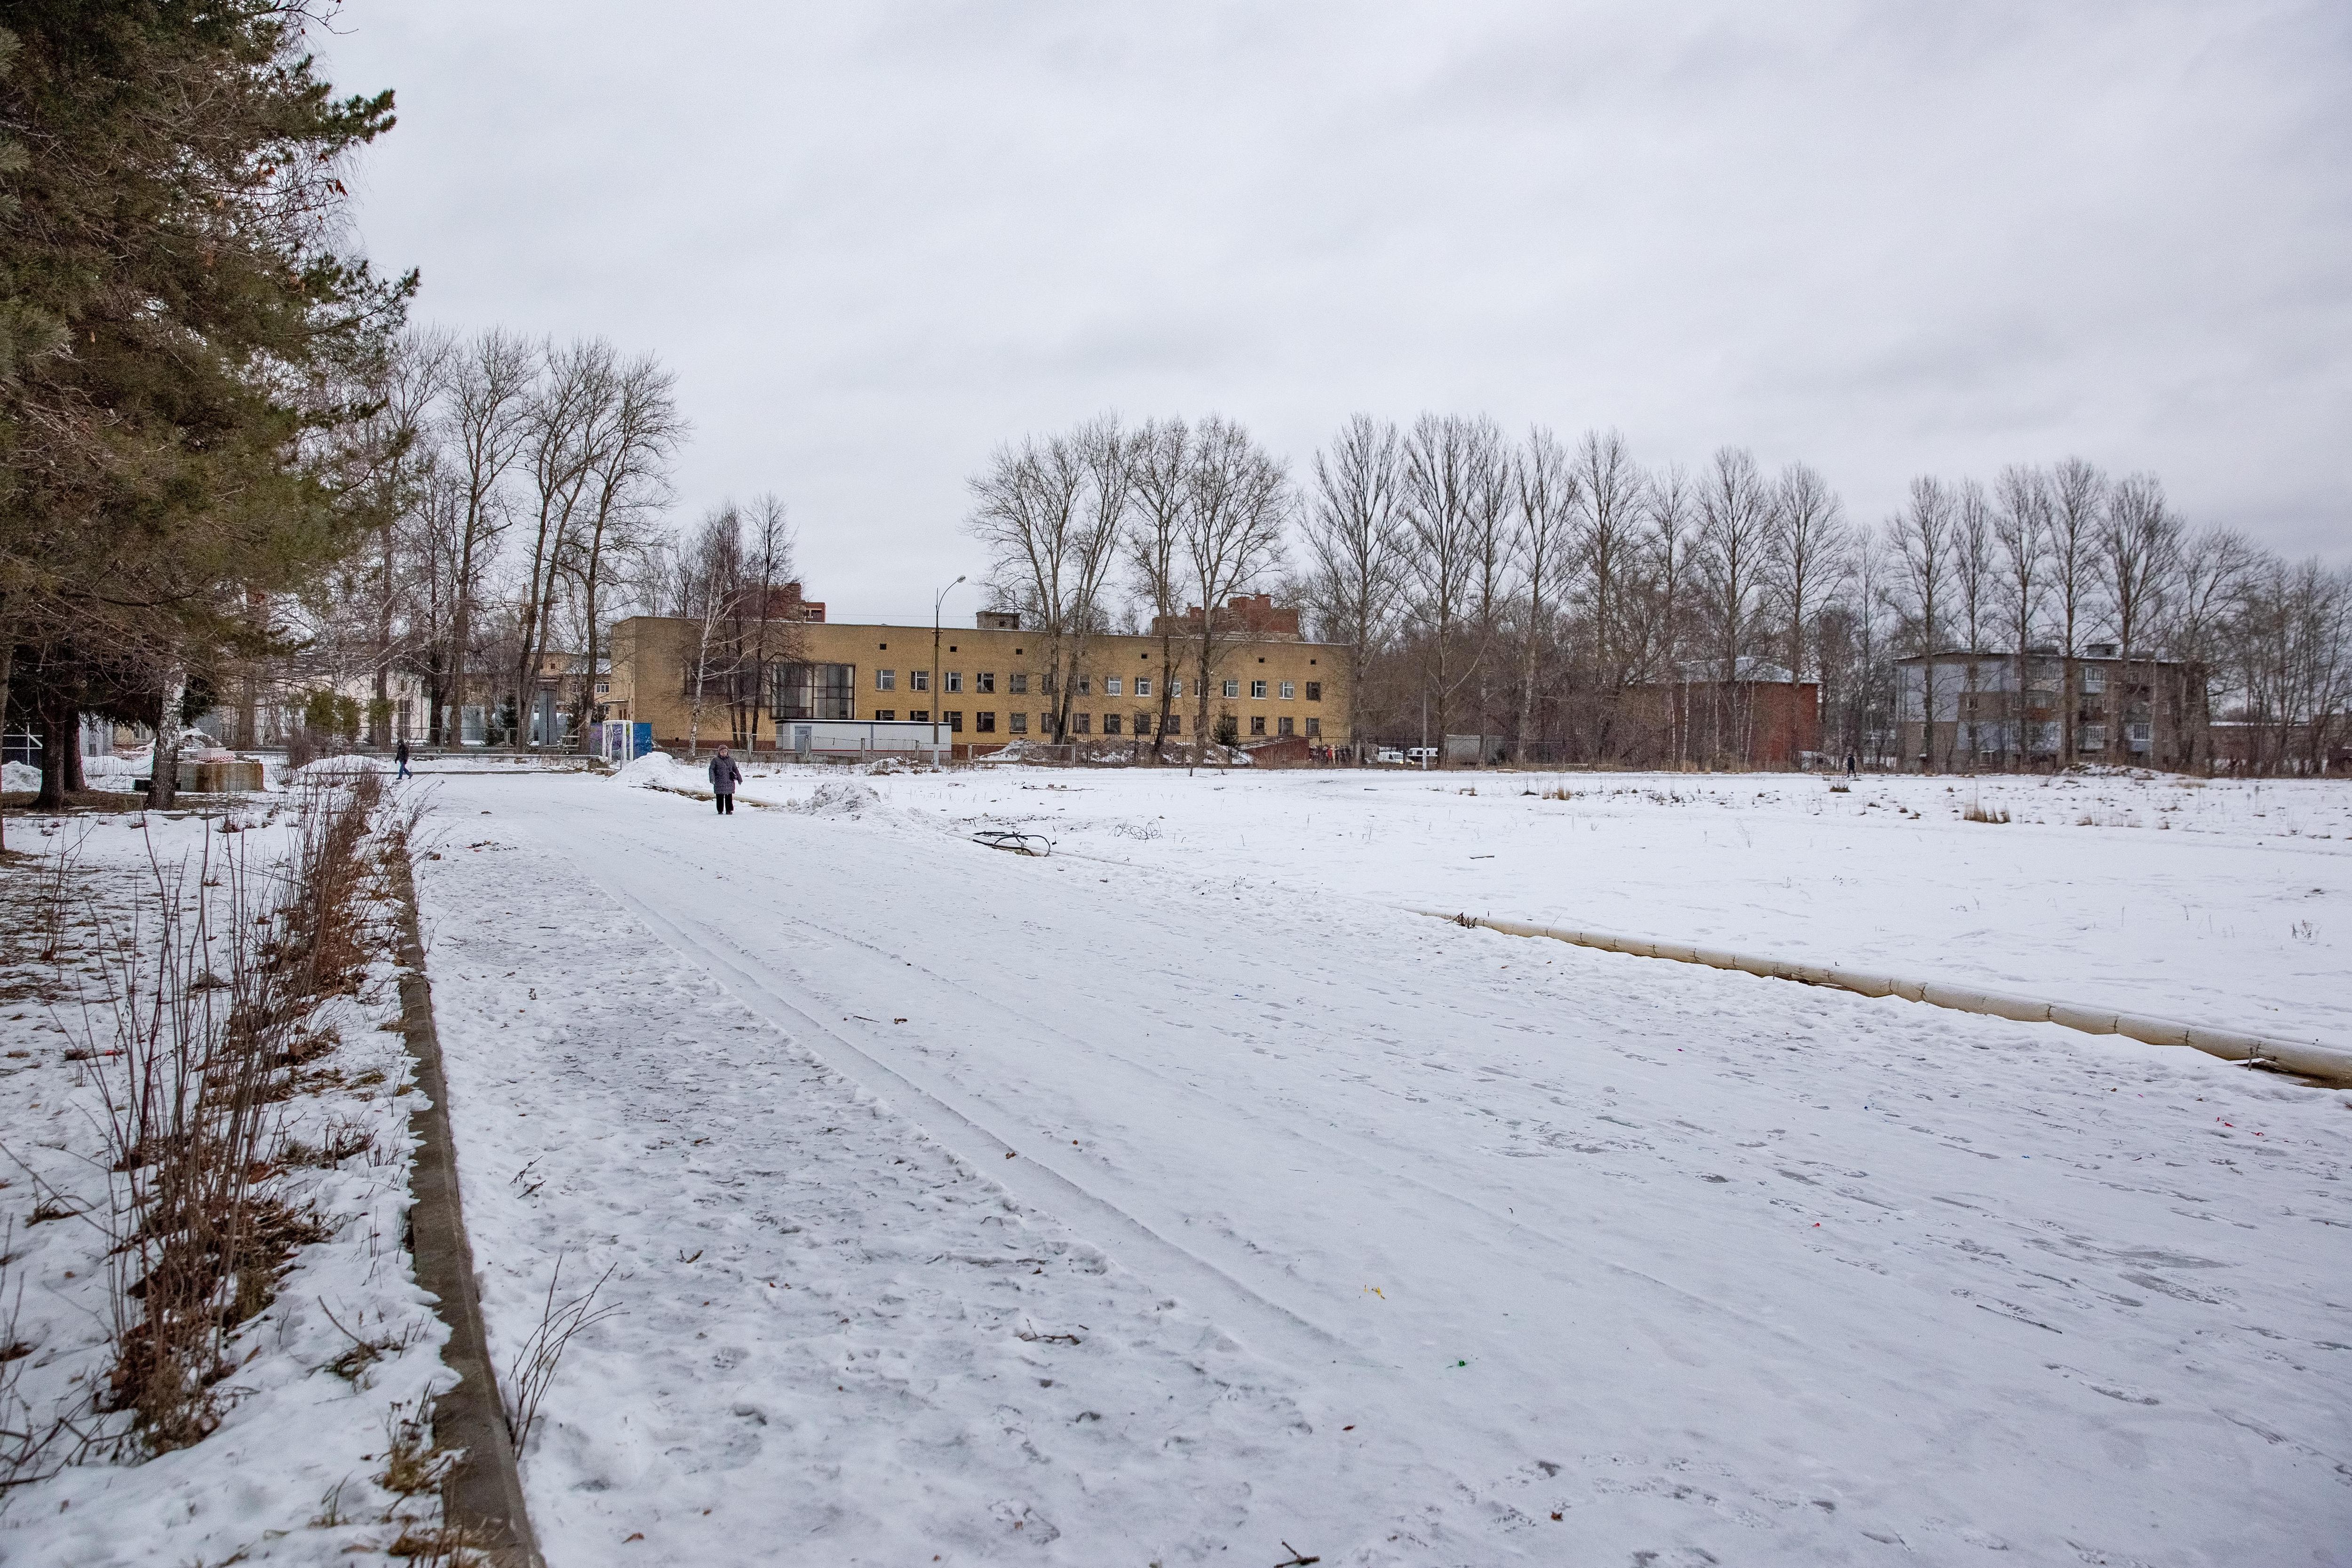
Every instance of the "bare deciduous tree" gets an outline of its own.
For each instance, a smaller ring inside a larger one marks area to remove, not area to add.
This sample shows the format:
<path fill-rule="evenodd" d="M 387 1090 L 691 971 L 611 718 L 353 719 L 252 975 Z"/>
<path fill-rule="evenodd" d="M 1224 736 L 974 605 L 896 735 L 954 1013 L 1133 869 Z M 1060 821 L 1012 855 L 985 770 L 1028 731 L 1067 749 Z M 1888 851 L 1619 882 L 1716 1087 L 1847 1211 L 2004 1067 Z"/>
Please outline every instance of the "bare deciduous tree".
<path fill-rule="evenodd" d="M 1350 702 L 1363 702 L 1367 657 L 1392 623 L 1402 564 L 1398 513 L 1401 476 L 1400 437 L 1394 424 L 1358 413 L 1350 418 L 1327 451 L 1315 457 L 1315 492 L 1306 514 L 1304 531 L 1312 569 L 1307 588 L 1328 635 L 1334 633 L 1349 647 Z"/>
<path fill-rule="evenodd" d="M 1889 523 L 1899 584 L 1916 652 L 1927 657 L 1919 668 L 1917 716 L 1922 724 L 1922 769 L 1932 773 L 1948 768 L 1949 757 L 1937 758 L 1934 737 L 1939 713 L 1939 679 L 1933 655 L 1940 650 L 1951 570 L 1950 557 L 1955 508 L 1950 489 L 1938 478 L 1923 476 L 1911 480 L 1908 505 Z M 1912 717 L 1909 684 L 1906 680 L 1901 718 Z"/>
<path fill-rule="evenodd" d="M 1786 660 L 1792 682 L 1803 683 L 1814 664 L 1809 644 L 1814 617 L 1849 569 L 1847 532 L 1842 502 L 1818 472 L 1801 462 L 1788 465 L 1773 486 L 1765 569 L 1769 593 L 1778 607 Z M 1798 748 L 1793 727 L 1786 747 L 1792 757 Z M 1798 721 L 1793 703 L 1789 709 L 1791 727 Z"/>
<path fill-rule="evenodd" d="M 1260 448 L 1239 423 L 1212 414 L 1197 427 L 1186 508 L 1186 558 L 1193 587 L 1201 593 L 1202 612 L 1195 647 L 1196 718 L 1192 749 L 1196 762 L 1203 760 L 1210 739 L 1211 689 L 1229 635 L 1227 601 L 1248 589 L 1283 559 L 1286 531 L 1294 510 L 1293 493 L 1282 464 Z"/>
<path fill-rule="evenodd" d="M 1513 467 L 1517 514 L 1514 547 L 1525 588 L 1514 748 L 1515 760 L 1526 764 L 1537 699 L 1539 656 L 1550 641 L 1552 626 L 1572 564 L 1581 497 L 1579 478 L 1567 451 L 1549 429 L 1533 428 Z"/>

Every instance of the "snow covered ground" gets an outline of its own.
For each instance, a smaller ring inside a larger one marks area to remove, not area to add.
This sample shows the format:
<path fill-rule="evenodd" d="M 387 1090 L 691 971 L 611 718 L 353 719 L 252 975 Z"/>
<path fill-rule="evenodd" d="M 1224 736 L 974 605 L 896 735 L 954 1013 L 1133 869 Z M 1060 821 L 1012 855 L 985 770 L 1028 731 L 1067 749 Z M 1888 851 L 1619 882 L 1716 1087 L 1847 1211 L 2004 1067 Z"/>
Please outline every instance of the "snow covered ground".
<path fill-rule="evenodd" d="M 9 845 L 25 855 L 0 875 L 0 1437 L 63 1417 L 97 1440 L 79 1462 L 37 1479 L 78 1446 L 67 1431 L 0 1500 L 0 1563 L 50 1565 L 270 1563 L 346 1563 L 400 1537 L 404 1519 L 434 1523 L 439 1509 L 383 1490 L 388 1433 L 448 1379 L 436 1354 L 445 1334 L 401 1245 L 408 1203 L 408 1075 L 388 916 L 376 930 L 383 948 L 353 994 L 329 998 L 303 1021 L 320 1052 L 305 1061 L 264 1145 L 274 1156 L 262 1180 L 321 1230 L 278 1277 L 275 1301 L 231 1336 L 234 1370 L 216 1388 L 222 1425 L 200 1443 L 143 1461 L 125 1415 L 92 1410 L 113 1364 L 110 1301 L 111 1201 L 107 1103 L 126 1093 L 108 992 L 120 969 L 97 961 L 117 943 L 144 954 L 142 974 L 153 974 L 159 872 L 186 908 L 211 900 L 215 931 L 225 926 L 238 860 L 257 885 L 287 844 L 292 818 L 277 797 L 223 811 L 11 816 Z M 61 852 L 71 865 L 61 967 L 36 953 L 47 881 Z"/>
<path fill-rule="evenodd" d="M 751 779 L 740 812 L 604 778 L 449 778 L 433 782 L 445 838 L 422 883 L 469 1222 L 500 1361 L 536 1326 L 555 1271 L 622 1311 L 574 1343 L 523 1465 L 538 1527 L 554 1562 L 1276 1562 L 1298 1552 L 1329 1563 L 2046 1562 L 2156 1564 L 2352 1562 L 2351 1097 L 2174 1051 L 1455 927 L 1401 907 L 1458 908 L 1874 966 L 2347 1041 L 2340 941 L 2352 798 L 2340 787 L 1874 780 L 1834 797 L 1817 779 L 988 771 L 863 777 L 784 768 Z M 1039 827 L 1060 846 L 1037 861 L 969 843 L 978 826 Z M 641 765 L 636 781 L 691 787 L 693 773 Z M 2011 823 L 1961 821 L 1970 793 Z"/>

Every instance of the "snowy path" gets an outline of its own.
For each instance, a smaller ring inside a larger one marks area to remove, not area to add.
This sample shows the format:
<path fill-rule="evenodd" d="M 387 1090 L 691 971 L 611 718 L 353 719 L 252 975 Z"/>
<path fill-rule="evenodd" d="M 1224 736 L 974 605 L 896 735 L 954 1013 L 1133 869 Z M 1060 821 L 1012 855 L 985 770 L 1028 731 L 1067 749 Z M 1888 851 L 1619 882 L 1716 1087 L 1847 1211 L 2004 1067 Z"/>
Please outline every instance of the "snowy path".
<path fill-rule="evenodd" d="M 1474 932 L 1236 880 L 996 855 L 896 811 L 849 821 L 709 807 L 589 779 L 464 779 L 436 786 L 451 840 L 424 882 L 468 1205 L 495 1340 L 518 1342 L 564 1248 L 630 1310 L 574 1353 L 525 1473 L 557 1561 L 1202 1561 L 1276 1562 L 1281 1540 L 1331 1563 L 1968 1561 L 2004 1544 L 2032 1562 L 2338 1562 L 2352 1533 L 2346 1100 L 2166 1051 Z"/>

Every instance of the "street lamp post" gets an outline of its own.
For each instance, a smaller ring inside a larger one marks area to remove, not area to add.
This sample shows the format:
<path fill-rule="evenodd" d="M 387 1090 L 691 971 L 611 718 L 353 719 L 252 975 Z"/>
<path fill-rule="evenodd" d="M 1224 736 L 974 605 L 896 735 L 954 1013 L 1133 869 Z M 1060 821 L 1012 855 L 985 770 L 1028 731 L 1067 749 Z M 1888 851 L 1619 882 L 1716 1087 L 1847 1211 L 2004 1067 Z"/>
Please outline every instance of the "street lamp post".
<path fill-rule="evenodd" d="M 939 705 L 941 694 L 940 687 L 940 654 L 941 634 L 941 610 L 946 593 L 966 580 L 966 576 L 961 575 L 942 588 L 935 597 L 934 625 L 934 645 L 929 684 L 933 735 L 933 759 L 936 763 L 940 741 Z"/>

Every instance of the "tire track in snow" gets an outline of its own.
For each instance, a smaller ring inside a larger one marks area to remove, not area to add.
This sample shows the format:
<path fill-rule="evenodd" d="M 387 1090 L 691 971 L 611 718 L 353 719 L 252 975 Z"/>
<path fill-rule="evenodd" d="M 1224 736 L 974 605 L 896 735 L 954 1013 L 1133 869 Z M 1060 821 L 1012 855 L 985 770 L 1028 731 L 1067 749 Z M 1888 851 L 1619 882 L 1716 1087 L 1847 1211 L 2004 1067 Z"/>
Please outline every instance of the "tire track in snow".
<path fill-rule="evenodd" d="M 942 1085 L 922 1082 L 833 1030 L 742 961 L 755 956 L 702 921 L 702 936 L 591 865 L 581 868 L 603 890 L 749 1009 L 770 1022 L 871 1092 L 894 1096 L 898 1109 L 950 1152 L 986 1171 L 1022 1201 L 1081 1229 L 1093 1221 L 1097 1244 L 1116 1254 L 1118 1243 L 1098 1232 L 1106 1231 L 1149 1251 L 1157 1269 L 1132 1256 L 1122 1260 L 1140 1274 L 1164 1280 L 1171 1291 L 1186 1282 L 1215 1307 L 1244 1320 L 1265 1337 L 1256 1348 L 1297 1361 L 1377 1368 L 1387 1365 L 1339 1333 L 1259 1291 L 1034 1154 L 1024 1155 L 964 1096 Z M 836 1061 L 817 1041 L 825 1042 L 848 1061 Z"/>

